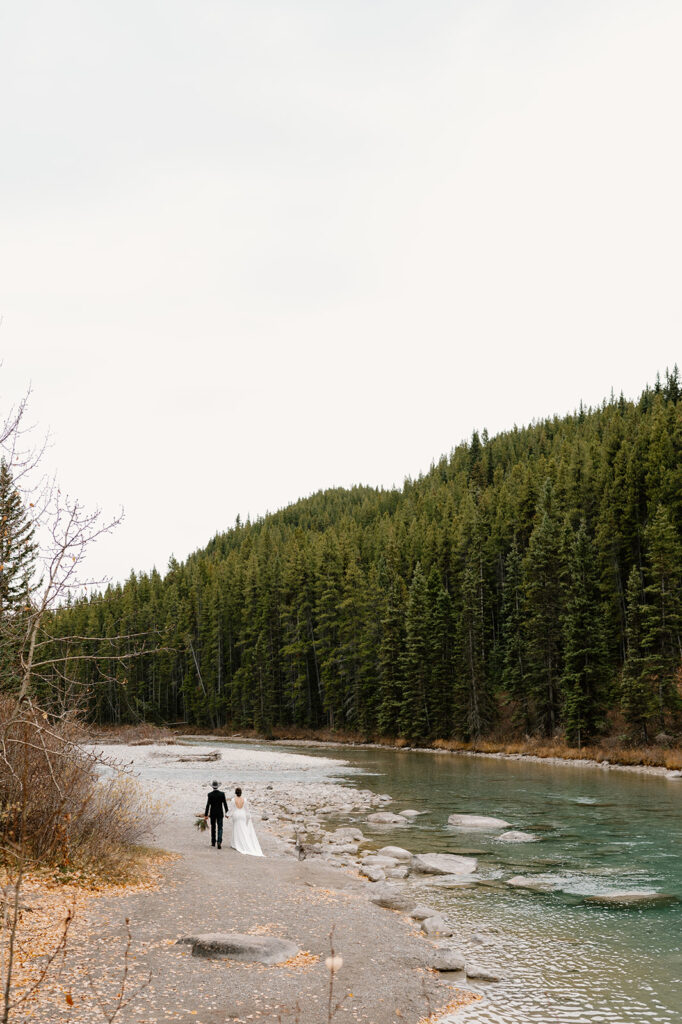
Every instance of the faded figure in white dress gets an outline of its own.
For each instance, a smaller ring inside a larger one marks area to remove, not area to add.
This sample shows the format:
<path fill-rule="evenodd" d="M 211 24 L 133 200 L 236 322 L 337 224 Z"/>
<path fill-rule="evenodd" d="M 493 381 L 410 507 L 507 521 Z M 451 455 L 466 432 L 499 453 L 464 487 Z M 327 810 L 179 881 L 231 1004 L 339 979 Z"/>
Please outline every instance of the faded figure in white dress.
<path fill-rule="evenodd" d="M 232 823 L 232 835 L 231 846 L 239 853 L 255 856 L 264 857 L 253 825 L 250 808 L 247 799 L 243 797 L 241 788 L 237 787 L 235 791 L 235 796 L 229 802 L 229 817 Z"/>

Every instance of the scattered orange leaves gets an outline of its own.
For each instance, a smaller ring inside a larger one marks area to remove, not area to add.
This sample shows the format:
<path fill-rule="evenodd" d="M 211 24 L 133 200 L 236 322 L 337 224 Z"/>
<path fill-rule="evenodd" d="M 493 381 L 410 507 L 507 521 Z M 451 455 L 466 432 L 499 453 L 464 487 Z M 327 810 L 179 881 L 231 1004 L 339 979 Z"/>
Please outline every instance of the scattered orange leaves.
<path fill-rule="evenodd" d="M 300 952 L 296 955 L 278 966 L 281 968 L 299 970 L 305 970 L 310 968 L 320 962 L 320 956 L 311 953 L 310 951 L 305 950 Z"/>
<path fill-rule="evenodd" d="M 17 930 L 12 983 L 13 998 L 17 999 L 27 995 L 39 979 L 47 958 L 51 957 L 59 945 L 68 918 L 73 919 L 76 926 L 90 901 L 97 898 L 122 896 L 137 892 L 153 892 L 159 889 L 162 876 L 160 862 L 175 858 L 172 854 L 157 853 L 138 859 L 139 876 L 136 881 L 116 885 L 85 874 L 79 874 L 65 882 L 59 871 L 49 870 L 34 870 L 27 873 L 22 881 L 20 901 L 23 908 L 20 912 Z M 11 880 L 0 871 L 0 885 L 11 890 Z M 51 974 L 63 964 L 63 950 L 54 962 Z M 28 998 L 32 1004 L 40 1000 L 41 987 Z M 72 991 L 64 991 L 66 1005 L 73 1005 Z"/>
<path fill-rule="evenodd" d="M 428 1016 L 420 1019 L 418 1024 L 438 1024 L 444 1015 L 454 1012 L 473 1002 L 482 999 L 480 994 L 462 990 L 455 990 L 456 995 L 448 1004 L 440 1007 Z"/>

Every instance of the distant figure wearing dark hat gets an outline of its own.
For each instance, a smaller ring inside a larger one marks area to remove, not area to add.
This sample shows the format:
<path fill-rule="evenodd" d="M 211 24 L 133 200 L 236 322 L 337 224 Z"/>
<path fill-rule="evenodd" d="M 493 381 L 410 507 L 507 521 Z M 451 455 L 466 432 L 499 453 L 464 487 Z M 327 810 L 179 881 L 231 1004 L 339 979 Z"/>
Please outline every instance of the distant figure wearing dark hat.
<path fill-rule="evenodd" d="M 221 850 L 223 834 L 223 809 L 228 810 L 225 794 L 219 790 L 219 782 L 215 780 L 211 782 L 212 790 L 208 793 L 204 817 L 207 819 L 210 815 L 211 833 L 211 845 L 215 847 L 217 838 L 217 848 Z"/>

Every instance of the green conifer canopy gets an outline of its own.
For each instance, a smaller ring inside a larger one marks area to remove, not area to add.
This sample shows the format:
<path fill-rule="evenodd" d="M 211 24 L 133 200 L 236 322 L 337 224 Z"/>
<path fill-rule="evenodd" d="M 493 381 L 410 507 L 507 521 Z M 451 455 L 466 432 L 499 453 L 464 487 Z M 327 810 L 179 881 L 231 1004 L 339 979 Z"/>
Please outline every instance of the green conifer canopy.
<path fill-rule="evenodd" d="M 57 612 L 50 627 L 56 635 L 93 638 L 61 644 L 60 650 L 93 656 L 72 664 L 91 716 L 99 722 L 153 720 L 255 729 L 266 734 L 276 726 L 298 726 L 404 737 L 412 742 L 452 737 L 476 740 L 491 733 L 556 735 L 582 745 L 607 729 L 627 730 L 634 740 L 680 729 L 682 591 L 682 404 L 677 368 L 634 402 L 615 397 L 599 406 L 490 436 L 478 432 L 401 489 L 354 488 L 323 491 L 255 522 L 238 522 L 181 564 L 172 558 L 166 575 L 147 571 Z M 150 631 L 147 653 L 126 663 L 114 659 L 127 651 L 124 635 Z"/>

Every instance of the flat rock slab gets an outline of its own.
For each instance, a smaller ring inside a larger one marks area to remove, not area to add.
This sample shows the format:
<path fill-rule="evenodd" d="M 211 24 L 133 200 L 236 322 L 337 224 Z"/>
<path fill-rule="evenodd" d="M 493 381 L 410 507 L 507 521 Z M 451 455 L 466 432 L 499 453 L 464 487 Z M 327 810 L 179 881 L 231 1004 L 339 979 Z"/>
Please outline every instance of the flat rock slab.
<path fill-rule="evenodd" d="M 558 891 L 559 887 L 557 884 L 525 876 L 515 876 L 508 880 L 506 884 L 511 887 L 542 894 L 552 893 Z"/>
<path fill-rule="evenodd" d="M 650 893 L 634 891 L 618 891 L 609 893 L 588 896 L 584 898 L 584 903 L 592 905 L 619 907 L 645 907 L 669 905 L 679 902 L 678 897 L 672 894 L 658 893 Z"/>
<path fill-rule="evenodd" d="M 371 866 L 383 868 L 394 868 L 398 866 L 398 860 L 390 855 L 379 855 L 371 854 L 363 857 L 362 862 L 363 866 Z"/>
<path fill-rule="evenodd" d="M 381 848 L 378 852 L 378 856 L 389 857 L 401 861 L 410 862 L 412 858 L 412 853 L 406 849 L 396 846 L 388 846 Z"/>
<path fill-rule="evenodd" d="M 407 823 L 407 819 L 401 815 L 395 814 L 391 812 L 384 811 L 370 814 L 367 818 L 367 822 L 372 824 L 393 825 L 404 825 Z"/>
<path fill-rule="evenodd" d="M 193 936 L 187 936 L 179 939 L 177 944 L 190 944 L 192 948 L 192 956 L 248 962 L 257 962 L 270 965 L 285 962 L 300 953 L 298 947 L 290 941 L 274 937 L 239 933 L 206 933 Z"/>
<path fill-rule="evenodd" d="M 406 818 L 413 818 L 427 812 L 420 811 L 413 809 L 407 809 L 399 812 L 400 815 Z"/>
<path fill-rule="evenodd" d="M 453 874 L 457 875 L 474 873 L 478 864 L 475 858 L 464 857 L 452 854 L 443 854 L 431 853 L 427 854 L 415 855 L 412 859 L 411 866 L 413 871 L 419 872 L 424 874 L 445 875 Z"/>
<path fill-rule="evenodd" d="M 466 966 L 466 975 L 468 979 L 490 982 L 498 982 L 500 977 L 488 969 L 472 963 L 468 963 Z"/>
<path fill-rule="evenodd" d="M 510 828 L 510 822 L 499 818 L 472 814 L 453 814 L 448 817 L 448 824 L 454 826 L 473 829 L 488 829 L 492 830 L 500 828 Z"/>
<path fill-rule="evenodd" d="M 395 887 L 386 886 L 371 896 L 371 902 L 379 906 L 384 908 L 403 912 L 411 910 L 415 905 L 415 900 L 413 896 L 406 895 Z"/>

